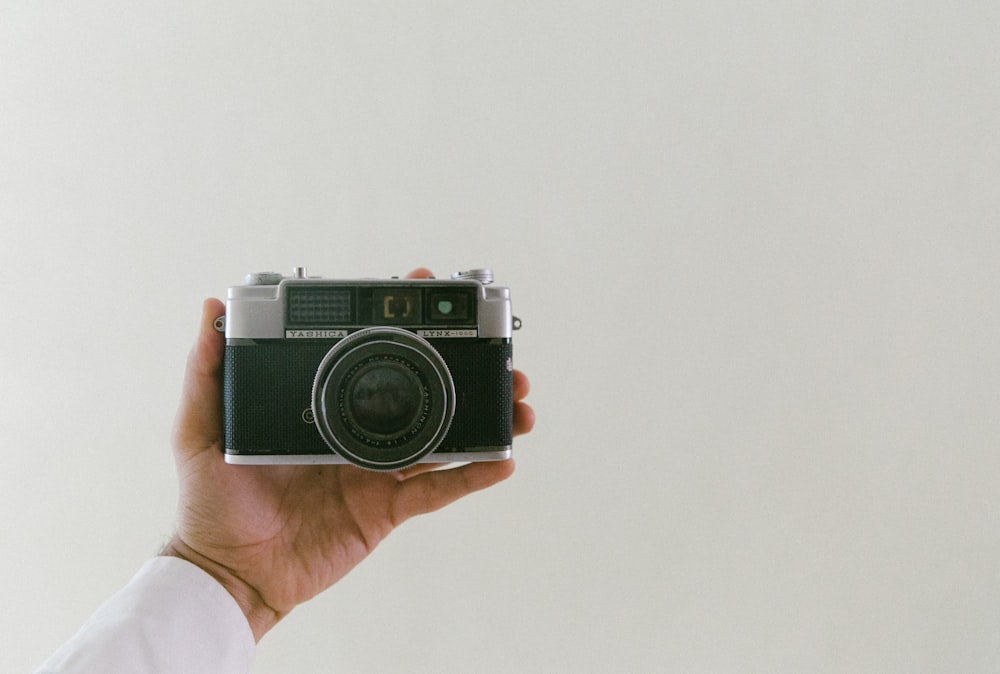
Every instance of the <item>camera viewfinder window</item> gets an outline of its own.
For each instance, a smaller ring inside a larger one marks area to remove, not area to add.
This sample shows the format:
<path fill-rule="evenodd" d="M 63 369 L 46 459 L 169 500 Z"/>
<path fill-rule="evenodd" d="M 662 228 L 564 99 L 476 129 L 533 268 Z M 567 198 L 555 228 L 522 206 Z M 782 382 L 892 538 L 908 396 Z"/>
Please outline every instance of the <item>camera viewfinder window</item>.
<path fill-rule="evenodd" d="M 439 291 L 431 294 L 430 303 L 429 320 L 434 323 L 465 324 L 469 322 L 469 314 L 470 304 L 468 294 L 463 292 L 451 292 Z"/>

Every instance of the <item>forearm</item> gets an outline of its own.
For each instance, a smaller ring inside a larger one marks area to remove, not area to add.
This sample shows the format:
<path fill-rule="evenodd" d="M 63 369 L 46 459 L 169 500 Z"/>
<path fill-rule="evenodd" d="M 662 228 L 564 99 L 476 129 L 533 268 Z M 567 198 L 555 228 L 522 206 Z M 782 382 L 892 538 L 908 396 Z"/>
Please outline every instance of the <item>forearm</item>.
<path fill-rule="evenodd" d="M 274 610 L 264 601 L 259 592 L 230 569 L 217 563 L 194 550 L 175 535 L 160 552 L 160 556 L 175 557 L 195 565 L 213 577 L 233 598 L 244 614 L 256 642 L 285 616 Z"/>

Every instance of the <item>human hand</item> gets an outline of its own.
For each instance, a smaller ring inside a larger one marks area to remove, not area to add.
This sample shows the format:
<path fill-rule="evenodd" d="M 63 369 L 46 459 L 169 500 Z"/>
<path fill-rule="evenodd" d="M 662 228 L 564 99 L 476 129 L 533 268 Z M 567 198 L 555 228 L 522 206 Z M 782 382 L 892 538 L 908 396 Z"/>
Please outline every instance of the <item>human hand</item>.
<path fill-rule="evenodd" d="M 509 477 L 514 469 L 513 460 L 473 463 L 443 471 L 433 464 L 418 464 L 390 473 L 371 472 L 351 465 L 251 466 L 226 464 L 223 454 L 222 401 L 222 365 L 225 341 L 212 325 L 226 310 L 220 300 L 205 300 L 199 334 L 188 360 L 182 396 L 172 439 L 180 486 L 177 532 L 161 553 L 184 558 L 209 572 L 231 593 L 245 613 L 256 641 L 295 607 L 335 583 L 363 560 L 395 527 L 411 517 L 433 511 L 475 491 L 487 488 Z M 535 415 L 524 400 L 530 385 L 522 372 L 514 371 L 514 435 L 530 432 Z M 426 278 L 432 274 L 424 268 L 410 273 L 409 278 Z"/>

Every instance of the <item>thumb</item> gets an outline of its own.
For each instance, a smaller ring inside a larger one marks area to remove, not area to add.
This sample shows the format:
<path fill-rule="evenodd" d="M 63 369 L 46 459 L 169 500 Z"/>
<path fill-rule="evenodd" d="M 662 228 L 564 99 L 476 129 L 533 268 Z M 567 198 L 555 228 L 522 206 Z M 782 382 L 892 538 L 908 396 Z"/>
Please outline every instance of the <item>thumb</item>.
<path fill-rule="evenodd" d="M 198 336 L 188 357 L 181 398 L 174 428 L 174 449 L 178 459 L 186 459 L 208 448 L 218 448 L 222 441 L 222 365 L 225 342 L 224 336 L 215 329 L 215 320 L 225 314 L 225 306 L 215 298 L 204 300 Z"/>

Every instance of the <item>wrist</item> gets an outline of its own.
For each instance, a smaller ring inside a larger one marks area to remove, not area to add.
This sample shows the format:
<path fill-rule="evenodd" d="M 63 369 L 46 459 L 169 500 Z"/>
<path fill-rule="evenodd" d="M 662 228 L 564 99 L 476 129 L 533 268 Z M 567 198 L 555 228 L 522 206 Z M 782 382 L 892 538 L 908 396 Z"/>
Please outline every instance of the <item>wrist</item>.
<path fill-rule="evenodd" d="M 226 589 L 243 612 L 254 635 L 254 639 L 257 643 L 284 615 L 270 607 L 264 600 L 260 592 L 229 568 L 197 552 L 175 535 L 160 551 L 159 555 L 179 558 L 200 568 L 211 576 Z"/>

